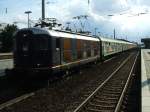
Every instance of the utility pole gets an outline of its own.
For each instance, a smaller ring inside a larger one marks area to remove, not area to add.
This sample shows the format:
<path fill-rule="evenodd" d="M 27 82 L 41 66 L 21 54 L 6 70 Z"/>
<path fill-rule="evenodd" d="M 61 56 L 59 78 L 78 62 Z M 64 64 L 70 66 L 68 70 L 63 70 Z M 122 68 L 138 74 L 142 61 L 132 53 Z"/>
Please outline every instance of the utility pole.
<path fill-rule="evenodd" d="M 98 35 L 101 36 L 101 32 L 98 32 Z"/>
<path fill-rule="evenodd" d="M 28 15 L 28 29 L 30 27 L 29 18 L 29 14 L 33 12 L 30 11 L 27 11 L 24 13 Z"/>
<path fill-rule="evenodd" d="M 42 23 L 41 27 L 44 27 L 43 22 L 44 24 L 45 16 L 45 0 L 42 0 Z"/>
<path fill-rule="evenodd" d="M 73 17 L 73 19 L 78 19 L 78 20 L 80 23 L 81 27 L 81 31 L 82 33 L 85 32 L 85 28 L 84 30 L 85 26 L 85 22 L 84 24 L 82 20 L 84 19 L 87 20 L 89 16 L 87 15 L 81 15 L 79 16 Z"/>
<path fill-rule="evenodd" d="M 7 14 L 8 10 L 6 7 L 5 13 Z"/>
<path fill-rule="evenodd" d="M 98 28 L 93 29 L 95 30 L 95 37 L 97 33 L 97 30 Z"/>
<path fill-rule="evenodd" d="M 68 22 L 66 23 L 67 25 L 66 30 L 71 31 L 70 24 L 72 23 Z"/>
<path fill-rule="evenodd" d="M 114 27 L 114 39 L 116 39 L 116 32 Z"/>

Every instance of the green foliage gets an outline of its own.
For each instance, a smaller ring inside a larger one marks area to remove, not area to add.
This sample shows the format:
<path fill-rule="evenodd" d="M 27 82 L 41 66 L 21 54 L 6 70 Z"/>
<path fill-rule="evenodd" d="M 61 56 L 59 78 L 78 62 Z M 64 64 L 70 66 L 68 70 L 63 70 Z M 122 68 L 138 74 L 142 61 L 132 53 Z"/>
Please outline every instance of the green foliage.
<path fill-rule="evenodd" d="M 11 52 L 13 49 L 14 38 L 13 35 L 16 30 L 17 32 L 17 26 L 15 25 L 10 25 L 8 24 L 2 31 L 0 34 L 0 40 L 2 43 L 2 47 L 0 48 L 0 52 Z"/>

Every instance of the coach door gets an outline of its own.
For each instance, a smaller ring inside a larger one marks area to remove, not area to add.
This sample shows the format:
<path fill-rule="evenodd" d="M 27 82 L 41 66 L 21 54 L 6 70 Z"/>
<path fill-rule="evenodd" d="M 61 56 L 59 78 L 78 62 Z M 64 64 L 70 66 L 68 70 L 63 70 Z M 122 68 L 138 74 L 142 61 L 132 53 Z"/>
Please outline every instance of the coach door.
<path fill-rule="evenodd" d="M 60 38 L 56 38 L 56 45 L 55 50 L 55 54 L 54 59 L 56 59 L 52 61 L 55 61 L 55 65 L 60 65 L 61 63 L 61 39 Z"/>

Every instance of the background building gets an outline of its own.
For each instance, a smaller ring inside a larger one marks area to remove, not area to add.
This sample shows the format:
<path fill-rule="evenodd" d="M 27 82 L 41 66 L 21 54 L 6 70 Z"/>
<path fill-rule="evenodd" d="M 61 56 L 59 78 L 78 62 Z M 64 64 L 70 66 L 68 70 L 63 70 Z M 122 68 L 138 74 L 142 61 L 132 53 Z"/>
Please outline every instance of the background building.
<path fill-rule="evenodd" d="M 146 49 L 150 49 L 150 38 L 144 38 L 140 40 L 142 41 L 140 42 L 143 42 Z"/>

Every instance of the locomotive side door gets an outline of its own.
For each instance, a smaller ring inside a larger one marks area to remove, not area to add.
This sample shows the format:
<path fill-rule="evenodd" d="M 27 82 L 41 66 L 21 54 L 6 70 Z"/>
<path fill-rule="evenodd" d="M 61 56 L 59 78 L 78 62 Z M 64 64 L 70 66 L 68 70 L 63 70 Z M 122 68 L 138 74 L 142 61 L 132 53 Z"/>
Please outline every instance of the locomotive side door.
<path fill-rule="evenodd" d="M 60 65 L 61 63 L 61 38 L 55 38 L 55 46 L 54 44 L 55 48 L 54 46 L 54 52 L 53 59 L 54 65 Z"/>

